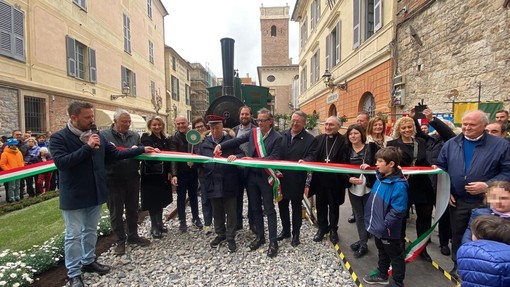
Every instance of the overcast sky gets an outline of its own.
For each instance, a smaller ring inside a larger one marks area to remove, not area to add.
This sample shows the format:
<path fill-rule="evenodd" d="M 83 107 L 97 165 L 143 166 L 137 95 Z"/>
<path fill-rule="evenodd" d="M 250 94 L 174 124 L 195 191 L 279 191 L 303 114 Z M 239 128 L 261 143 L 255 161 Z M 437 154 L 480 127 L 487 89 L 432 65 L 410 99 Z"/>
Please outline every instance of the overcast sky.
<path fill-rule="evenodd" d="M 223 77 L 221 58 L 221 48 L 220 39 L 226 37 L 235 39 L 234 68 L 238 70 L 241 77 L 245 77 L 247 72 L 258 85 L 257 72 L 257 66 L 261 66 L 260 15 L 260 6 L 268 7 L 289 6 L 289 17 L 291 17 L 296 0 L 287 1 L 283 0 L 218 0 L 214 1 L 208 0 L 162 0 L 169 14 L 165 19 L 165 44 L 172 47 L 182 57 L 191 63 L 198 62 L 207 67 L 218 77 Z M 290 40 L 289 55 L 292 59 L 293 65 L 298 63 L 298 23 L 290 21 Z"/>

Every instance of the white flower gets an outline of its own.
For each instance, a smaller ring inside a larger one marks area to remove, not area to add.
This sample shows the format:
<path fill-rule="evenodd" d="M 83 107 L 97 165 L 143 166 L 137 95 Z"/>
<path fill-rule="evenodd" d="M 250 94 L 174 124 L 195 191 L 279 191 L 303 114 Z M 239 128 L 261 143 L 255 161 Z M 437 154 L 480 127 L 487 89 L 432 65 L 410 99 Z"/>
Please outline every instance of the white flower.
<path fill-rule="evenodd" d="M 0 286 L 5 286 L 7 283 L 7 281 L 0 281 Z"/>
<path fill-rule="evenodd" d="M 31 284 L 31 283 L 35 282 L 34 281 L 32 278 L 28 277 L 26 278 L 25 278 L 27 282 Z"/>
<path fill-rule="evenodd" d="M 21 285 L 17 282 L 12 286 L 14 287 L 18 287 Z"/>
<path fill-rule="evenodd" d="M 12 278 L 16 278 L 17 276 L 17 274 L 15 273 L 11 273 L 9 276 Z"/>

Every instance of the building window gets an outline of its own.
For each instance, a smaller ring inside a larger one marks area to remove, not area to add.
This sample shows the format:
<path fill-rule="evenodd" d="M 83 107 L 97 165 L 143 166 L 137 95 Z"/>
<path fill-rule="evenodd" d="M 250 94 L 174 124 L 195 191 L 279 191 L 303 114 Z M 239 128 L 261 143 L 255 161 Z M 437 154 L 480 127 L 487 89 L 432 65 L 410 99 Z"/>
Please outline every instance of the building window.
<path fill-rule="evenodd" d="M 185 85 L 185 97 L 186 105 L 190 105 L 191 103 L 190 99 L 191 91 L 190 87 L 189 85 Z"/>
<path fill-rule="evenodd" d="M 150 81 L 151 97 L 153 99 L 155 99 L 156 95 L 155 83 L 154 81 Z"/>
<path fill-rule="evenodd" d="M 302 27 L 301 25 L 300 37 L 300 47 L 303 48 L 306 44 L 308 36 L 307 23 L 307 21 L 304 21 Z"/>
<path fill-rule="evenodd" d="M 319 79 L 320 71 L 320 52 L 318 49 L 317 52 L 312 56 L 310 66 L 311 66 L 310 73 L 310 82 L 311 84 L 315 84 Z"/>
<path fill-rule="evenodd" d="M 136 73 L 135 73 L 131 70 L 123 66 L 121 66 L 121 91 L 122 91 L 124 87 L 128 87 L 130 91 L 130 95 L 135 96 L 136 96 Z"/>
<path fill-rule="evenodd" d="M 320 0 L 313 0 L 310 7 L 310 27 L 312 31 L 314 30 L 318 23 L 320 19 L 320 12 L 321 14 L 320 7 Z"/>
<path fill-rule="evenodd" d="M 359 111 L 364 111 L 369 113 L 370 117 L 374 117 L 375 115 L 375 110 L 376 108 L 375 99 L 371 92 L 366 92 L 361 98 L 361 106 Z"/>
<path fill-rule="evenodd" d="M 340 62 L 341 40 L 341 22 L 338 22 L 336 26 L 326 38 L 326 69 L 331 71 L 334 66 Z"/>
<path fill-rule="evenodd" d="M 153 64 L 154 64 L 154 47 L 153 42 L 149 40 L 149 62 Z"/>
<path fill-rule="evenodd" d="M 130 19 L 127 15 L 123 14 L 123 18 L 124 36 L 124 51 L 130 54 L 131 52 L 131 48 L 130 29 Z"/>
<path fill-rule="evenodd" d="M 172 68 L 175 72 L 176 70 L 176 60 L 175 56 L 172 56 Z"/>
<path fill-rule="evenodd" d="M 82 9 L 86 11 L 86 0 L 73 0 L 73 4 L 74 3 Z"/>
<path fill-rule="evenodd" d="M 67 74 L 72 77 L 85 81 L 93 83 L 97 83 L 96 55 L 95 50 L 81 43 L 73 38 L 66 36 L 66 45 L 67 67 Z"/>
<path fill-rule="evenodd" d="M 361 43 L 369 38 L 382 27 L 382 0 L 353 0 L 353 48 L 358 47 Z"/>
<path fill-rule="evenodd" d="M 0 54 L 11 58 L 25 62 L 24 41 L 24 12 L 0 0 Z"/>
<path fill-rule="evenodd" d="M 271 27 L 271 37 L 275 37 L 277 36 L 277 32 L 276 27 L 277 26 L 273 25 Z"/>
<path fill-rule="evenodd" d="M 307 87 L 307 69 L 306 65 L 302 68 L 301 73 L 301 77 L 300 75 L 301 83 L 301 87 L 300 87 L 302 92 L 306 91 Z"/>
<path fill-rule="evenodd" d="M 172 99 L 176 101 L 179 101 L 179 81 L 176 77 L 172 76 L 171 77 L 171 87 Z"/>
<path fill-rule="evenodd" d="M 147 0 L 147 12 L 148 17 L 152 19 L 152 0 Z"/>
<path fill-rule="evenodd" d="M 45 133 L 47 129 L 45 124 L 46 120 L 46 101 L 44 98 L 40 98 L 28 96 L 24 96 L 25 124 L 25 130 L 30 130 L 34 133 Z"/>

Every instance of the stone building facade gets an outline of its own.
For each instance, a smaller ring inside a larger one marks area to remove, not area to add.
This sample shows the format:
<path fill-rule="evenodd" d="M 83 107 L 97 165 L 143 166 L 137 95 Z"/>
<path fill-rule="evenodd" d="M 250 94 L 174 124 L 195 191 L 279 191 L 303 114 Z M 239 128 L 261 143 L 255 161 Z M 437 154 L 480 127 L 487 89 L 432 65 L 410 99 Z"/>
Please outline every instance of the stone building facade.
<path fill-rule="evenodd" d="M 299 77 L 299 95 L 297 100 L 299 108 L 308 114 L 315 113 L 319 115 L 319 121 L 323 122 L 330 116 L 344 117 L 347 121 L 344 125 L 353 124 L 358 112 L 365 111 L 372 115 L 380 114 L 392 117 L 395 109 L 390 103 L 394 65 L 392 60 L 393 50 L 392 43 L 395 31 L 394 12 L 394 1 L 385 1 L 379 0 L 369 1 L 365 0 L 343 1 L 297 0 L 292 15 L 292 20 L 299 23 L 300 30 Z"/>
<path fill-rule="evenodd" d="M 166 102 L 162 99 L 165 87 L 163 18 L 168 14 L 160 0 L 134 1 L 46 1 L 0 0 L 0 15 L 4 19 L 0 44 L 0 109 L 0 133 L 8 135 L 15 127 L 24 130 L 32 130 L 35 134 L 58 130 L 65 126 L 68 119 L 66 108 L 71 101 L 90 101 L 97 109 L 104 109 L 104 114 L 111 115 L 116 108 L 123 108 L 131 112 L 141 125 L 140 129 L 144 129 L 144 119 L 166 110 Z"/>
<path fill-rule="evenodd" d="M 397 58 L 395 70 L 405 82 L 405 98 L 404 105 L 398 107 L 397 112 L 406 112 L 422 100 L 436 112 L 452 112 L 452 100 L 469 102 L 503 100 L 508 99 L 510 87 L 510 48 L 510 11 L 502 6 L 503 1 L 472 0 L 468 1 L 458 0 L 440 1 L 430 0 L 424 1 L 403 0 L 398 3 L 398 21 L 396 39 Z M 505 101 L 505 107 L 509 108 Z"/>

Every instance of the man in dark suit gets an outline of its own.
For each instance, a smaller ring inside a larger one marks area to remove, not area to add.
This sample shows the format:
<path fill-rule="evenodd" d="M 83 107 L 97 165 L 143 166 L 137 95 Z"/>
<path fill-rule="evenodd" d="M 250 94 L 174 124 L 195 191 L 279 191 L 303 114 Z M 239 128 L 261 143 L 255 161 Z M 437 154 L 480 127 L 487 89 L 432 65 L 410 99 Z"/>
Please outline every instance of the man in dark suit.
<path fill-rule="evenodd" d="M 300 244 L 300 230 L 302 223 L 302 202 L 307 175 L 307 171 L 302 171 L 282 170 L 283 177 L 281 179 L 283 198 L 278 204 L 279 208 L 280 218 L 282 222 L 282 230 L 277 239 L 280 241 L 291 236 L 291 228 L 289 212 L 289 202 L 292 207 L 292 237 L 291 244 L 294 248 Z M 295 111 L 292 116 L 291 121 L 291 127 L 283 133 L 280 155 L 282 160 L 295 161 L 301 162 L 315 160 L 316 148 L 316 138 L 305 130 L 306 118 L 306 114 L 301 111 Z"/>
<path fill-rule="evenodd" d="M 348 184 L 348 176 L 344 174 L 318 172 L 314 172 L 311 179 L 309 196 L 316 195 L 317 217 L 319 228 L 313 239 L 316 242 L 320 242 L 329 231 L 330 241 L 335 245 L 339 240 L 338 235 L 339 205 L 343 204 L 345 199 L 345 190 Z M 345 137 L 338 132 L 341 126 L 339 119 L 335 116 L 330 116 L 325 123 L 325 133 L 316 137 L 317 141 L 317 153 L 315 159 L 316 162 L 337 163 L 347 163 L 347 146 L 345 142 Z"/>
<path fill-rule="evenodd" d="M 247 178 L 247 191 L 250 196 L 250 201 L 254 214 L 254 218 L 256 227 L 257 237 L 249 246 L 251 250 L 256 250 L 265 242 L 263 216 L 262 215 L 262 203 L 264 207 L 264 214 L 267 216 L 270 242 L 267 254 L 270 257 L 276 257 L 278 250 L 276 213 L 273 199 L 273 191 L 272 186 L 268 181 L 268 173 L 269 169 L 255 168 L 246 168 Z M 251 133 L 247 133 L 242 137 L 232 139 L 217 145 L 214 151 L 215 154 L 221 154 L 221 150 L 239 146 L 243 143 L 248 142 L 248 152 L 247 156 L 251 158 L 261 158 L 273 160 L 280 160 L 280 149 L 282 136 L 273 129 L 273 116 L 268 109 L 263 108 L 259 110 L 257 120 L 260 128 L 254 128 Z M 264 150 L 266 154 L 261 154 Z"/>
<path fill-rule="evenodd" d="M 154 152 L 154 147 L 139 147 L 120 151 L 103 136 L 93 132 L 91 128 L 94 122 L 94 114 L 93 107 L 90 103 L 78 102 L 72 102 L 68 108 L 69 120 L 66 127 L 52 135 L 49 147 L 55 164 L 59 172 L 60 200 L 60 206 L 65 224 L 65 262 L 71 287 L 79 287 L 84 286 L 81 276 L 82 272 L 95 272 L 102 275 L 108 273 L 110 268 L 97 262 L 95 255 L 95 247 L 97 239 L 97 227 L 101 211 L 101 207 L 107 200 L 108 194 L 106 182 L 105 160 L 123 159 L 139 155 L 145 152 Z"/>

